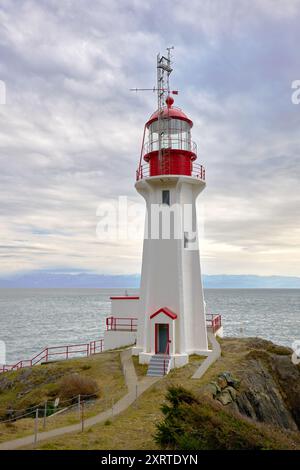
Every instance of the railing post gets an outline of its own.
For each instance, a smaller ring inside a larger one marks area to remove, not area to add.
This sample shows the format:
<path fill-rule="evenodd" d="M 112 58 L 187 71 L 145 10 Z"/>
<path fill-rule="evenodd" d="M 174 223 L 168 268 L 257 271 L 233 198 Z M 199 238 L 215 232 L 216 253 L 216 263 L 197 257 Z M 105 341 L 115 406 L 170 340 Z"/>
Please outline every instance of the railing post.
<path fill-rule="evenodd" d="M 78 398 L 78 408 L 79 420 L 81 416 L 81 396 L 79 393 Z"/>
<path fill-rule="evenodd" d="M 47 408 L 47 400 L 46 400 L 44 408 L 44 413 L 43 426 L 44 431 L 46 427 Z"/>
<path fill-rule="evenodd" d="M 34 444 L 36 444 L 38 439 L 38 415 L 39 411 L 37 407 L 35 415 L 34 428 Z"/>
<path fill-rule="evenodd" d="M 49 354 L 48 347 L 46 349 L 46 362 L 48 362 L 48 358 Z"/>
<path fill-rule="evenodd" d="M 85 431 L 84 430 L 84 401 L 82 401 L 81 406 L 81 432 Z"/>
<path fill-rule="evenodd" d="M 69 346 L 66 346 L 66 359 L 68 359 L 69 355 Z"/>

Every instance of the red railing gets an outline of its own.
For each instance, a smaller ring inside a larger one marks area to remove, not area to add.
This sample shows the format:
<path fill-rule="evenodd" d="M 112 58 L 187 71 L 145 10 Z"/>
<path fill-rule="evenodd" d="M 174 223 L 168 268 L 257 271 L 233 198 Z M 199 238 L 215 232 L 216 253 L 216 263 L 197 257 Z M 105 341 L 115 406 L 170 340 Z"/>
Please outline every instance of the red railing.
<path fill-rule="evenodd" d="M 168 339 L 167 342 L 165 353 L 164 352 L 165 357 L 168 356 L 169 356 L 169 351 L 171 340 Z M 168 374 L 167 373 L 166 362 L 166 358 L 164 358 L 164 375 Z"/>
<path fill-rule="evenodd" d="M 137 331 L 137 323 L 138 319 L 134 317 L 129 317 L 125 318 L 119 317 L 115 317 L 111 316 L 113 317 L 107 317 L 106 320 L 106 330 L 109 331 L 109 330 L 114 331 Z"/>
<path fill-rule="evenodd" d="M 206 314 L 206 322 L 207 328 L 210 328 L 214 334 L 220 327 L 221 329 L 222 324 L 221 315 L 217 314 Z"/>
<path fill-rule="evenodd" d="M 29 360 L 22 360 L 13 365 L 4 365 L 0 367 L 0 373 L 5 372 L 18 370 L 25 367 L 32 367 L 43 362 L 47 363 L 47 362 L 55 360 L 60 356 L 59 359 L 68 359 L 77 355 L 85 356 L 89 356 L 103 351 L 103 339 L 100 339 L 85 343 L 68 345 L 49 347 L 46 348 L 31 359 Z"/>
<path fill-rule="evenodd" d="M 205 168 L 201 165 L 197 163 L 191 163 L 191 170 L 189 175 L 182 175 L 185 176 L 190 176 L 196 178 L 200 180 L 205 181 Z M 137 168 L 136 175 L 136 179 L 137 181 L 152 176 L 150 173 L 150 167 L 148 163 L 141 165 Z M 160 169 L 160 174 L 163 175 L 171 175 L 174 173 L 170 173 L 170 166 L 165 163 Z"/>

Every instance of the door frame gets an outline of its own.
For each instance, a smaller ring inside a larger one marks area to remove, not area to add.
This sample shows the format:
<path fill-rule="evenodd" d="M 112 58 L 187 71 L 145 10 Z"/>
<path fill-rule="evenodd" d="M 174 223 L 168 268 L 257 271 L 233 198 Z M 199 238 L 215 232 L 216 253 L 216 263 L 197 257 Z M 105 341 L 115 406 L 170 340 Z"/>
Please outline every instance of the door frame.
<path fill-rule="evenodd" d="M 155 323 L 155 354 L 163 354 L 165 353 L 160 353 L 158 352 L 159 342 L 158 340 L 159 328 L 160 325 L 166 325 L 167 327 L 167 345 L 168 345 L 167 349 L 167 353 L 169 354 L 170 336 L 169 331 L 170 333 L 170 327 L 169 323 Z"/>

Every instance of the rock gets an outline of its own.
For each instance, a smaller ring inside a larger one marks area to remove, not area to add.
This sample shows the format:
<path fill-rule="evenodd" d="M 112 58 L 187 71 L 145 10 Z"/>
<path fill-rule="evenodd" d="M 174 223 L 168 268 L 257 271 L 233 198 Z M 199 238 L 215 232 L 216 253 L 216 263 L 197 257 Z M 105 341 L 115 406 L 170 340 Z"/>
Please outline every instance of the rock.
<path fill-rule="evenodd" d="M 266 351 L 252 351 L 248 354 L 247 367 L 244 369 L 242 378 L 243 388 L 237 397 L 236 402 L 240 413 L 258 421 L 294 431 L 298 430 L 300 423 L 300 373 L 292 363 L 289 356 L 271 354 Z"/>
<path fill-rule="evenodd" d="M 228 389 L 226 388 L 227 389 L 223 389 L 219 395 L 217 396 L 217 400 L 221 402 L 223 405 L 227 405 L 233 402 L 232 396 Z"/>
<path fill-rule="evenodd" d="M 205 392 L 213 396 L 214 399 L 221 391 L 221 389 L 216 382 L 210 382 L 205 388 Z"/>
<path fill-rule="evenodd" d="M 221 377 L 225 379 L 227 383 L 227 385 L 231 386 L 235 388 L 238 388 L 240 384 L 240 381 L 236 378 L 234 378 L 230 372 L 226 371 L 221 374 L 220 373 L 218 377 Z"/>
<path fill-rule="evenodd" d="M 228 384 L 227 385 L 227 381 L 225 377 L 221 375 L 217 377 L 217 383 L 220 388 L 221 389 L 222 389 L 226 388 Z"/>
<path fill-rule="evenodd" d="M 237 392 L 234 387 L 228 386 L 225 390 L 229 392 L 233 401 L 235 401 L 237 397 Z"/>

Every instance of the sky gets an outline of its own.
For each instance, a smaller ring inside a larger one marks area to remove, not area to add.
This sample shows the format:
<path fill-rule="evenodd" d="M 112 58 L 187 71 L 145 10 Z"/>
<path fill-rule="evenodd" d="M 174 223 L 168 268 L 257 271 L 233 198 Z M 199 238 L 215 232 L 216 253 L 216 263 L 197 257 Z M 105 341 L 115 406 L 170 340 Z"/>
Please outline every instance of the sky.
<path fill-rule="evenodd" d="M 300 78 L 300 0 L 192 0 L 186 1 L 98 0 L 0 0 L 0 79 L 6 88 L 6 104 L 0 104 L 0 276 L 42 269 L 66 271 L 83 270 L 104 274 L 133 274 L 141 272 L 142 236 L 126 240 L 106 240 L 97 237 L 97 209 L 123 195 L 133 204 L 141 201 L 134 187 L 144 124 L 155 109 L 156 97 L 152 92 L 130 93 L 132 87 L 154 87 L 156 78 L 156 54 L 174 45 L 171 88 L 180 90 L 175 102 L 194 121 L 193 139 L 198 144 L 198 161 L 206 167 L 207 187 L 199 199 L 202 270 L 207 274 L 300 275 L 300 232 L 299 149 L 300 105 L 292 104 L 292 82 Z"/>

